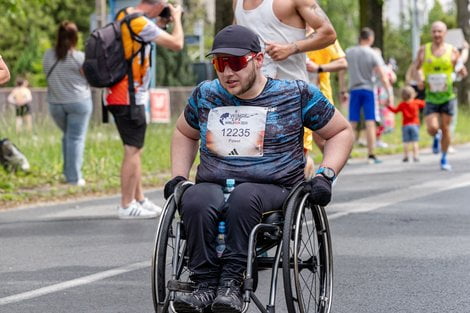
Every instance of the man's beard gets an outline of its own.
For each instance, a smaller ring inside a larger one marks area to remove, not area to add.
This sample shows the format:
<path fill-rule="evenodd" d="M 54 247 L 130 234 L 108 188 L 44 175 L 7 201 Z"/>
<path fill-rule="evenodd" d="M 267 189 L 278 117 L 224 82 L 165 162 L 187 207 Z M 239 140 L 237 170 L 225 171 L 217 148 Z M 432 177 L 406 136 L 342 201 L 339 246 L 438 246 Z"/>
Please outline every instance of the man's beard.
<path fill-rule="evenodd" d="M 255 83 L 256 79 L 256 74 L 255 65 L 253 64 L 251 73 L 250 74 L 246 81 L 246 84 L 242 83 L 241 86 L 241 90 L 235 94 L 234 95 L 236 96 L 241 95 L 245 93 L 252 88 Z"/>

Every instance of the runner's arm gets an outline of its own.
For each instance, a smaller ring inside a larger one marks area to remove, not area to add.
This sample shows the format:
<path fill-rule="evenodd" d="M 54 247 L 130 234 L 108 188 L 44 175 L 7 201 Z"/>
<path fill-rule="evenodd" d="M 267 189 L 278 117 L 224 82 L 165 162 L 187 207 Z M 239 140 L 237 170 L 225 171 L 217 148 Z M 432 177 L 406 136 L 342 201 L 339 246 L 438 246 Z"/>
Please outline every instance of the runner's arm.
<path fill-rule="evenodd" d="M 321 65 L 323 72 L 339 72 L 339 71 L 347 69 L 348 65 L 347 61 L 345 57 L 342 57 L 331 61 L 330 63 L 324 64 Z"/>
<path fill-rule="evenodd" d="M 306 39 L 292 42 L 287 44 L 283 44 L 270 42 L 266 42 L 266 53 L 275 61 L 281 61 L 286 59 L 291 55 L 298 53 L 321 49 L 326 47 L 335 42 L 336 38 L 336 33 L 331 23 L 326 15 L 315 0 L 291 0 L 294 2 L 296 10 L 307 25 L 316 30 L 315 32 Z"/>
<path fill-rule="evenodd" d="M 322 49 L 334 43 L 336 39 L 336 32 L 328 17 L 315 0 L 293 0 L 295 4 L 297 12 L 299 12 L 300 16 L 305 20 L 306 24 L 316 31 L 307 38 L 307 39 L 295 42 L 298 49 L 295 53 Z"/>

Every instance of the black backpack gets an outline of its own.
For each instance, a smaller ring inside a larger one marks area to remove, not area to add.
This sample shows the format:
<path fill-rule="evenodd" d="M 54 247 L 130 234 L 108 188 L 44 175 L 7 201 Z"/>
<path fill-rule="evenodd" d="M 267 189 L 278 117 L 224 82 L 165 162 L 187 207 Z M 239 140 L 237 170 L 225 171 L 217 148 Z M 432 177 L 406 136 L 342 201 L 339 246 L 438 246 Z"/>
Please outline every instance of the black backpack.
<path fill-rule="evenodd" d="M 141 53 L 141 60 L 144 60 L 146 45 L 150 43 L 145 41 L 133 31 L 130 25 L 131 20 L 138 17 L 143 16 L 143 12 L 138 12 L 127 14 L 127 8 L 122 8 L 116 15 L 117 18 L 124 11 L 125 17 L 120 20 L 116 20 L 100 28 L 95 29 L 90 35 L 86 42 L 85 51 L 85 60 L 83 64 L 83 71 L 86 79 L 91 86 L 101 88 L 106 87 L 110 87 L 121 81 L 126 74 L 128 75 L 128 86 L 130 102 L 131 105 L 136 105 L 134 79 L 132 71 L 132 63 L 135 56 Z M 121 26 L 124 22 L 126 24 L 130 32 L 132 40 L 139 42 L 141 46 L 139 50 L 133 52 L 130 58 L 126 60 L 123 46 Z M 103 122 L 108 123 L 107 107 L 102 102 L 103 116 Z M 131 108 L 131 116 L 133 111 Z"/>
<path fill-rule="evenodd" d="M 142 12 L 127 14 L 123 8 L 117 15 L 124 11 L 127 15 L 123 19 L 112 22 L 103 27 L 95 29 L 90 35 L 86 42 L 85 51 L 85 60 L 83 66 L 84 75 L 91 86 L 101 88 L 106 87 L 110 87 L 121 81 L 126 74 L 133 80 L 132 73 L 132 62 L 134 57 L 140 52 L 143 58 L 145 51 L 145 47 L 148 43 L 143 41 L 142 38 L 135 33 L 130 26 L 130 21 L 135 18 L 143 16 Z M 142 47 L 132 55 L 129 59 L 125 59 L 121 29 L 122 22 L 126 24 L 131 34 L 132 40 L 138 41 Z M 132 84 L 128 86 L 133 88 L 133 81 Z"/>

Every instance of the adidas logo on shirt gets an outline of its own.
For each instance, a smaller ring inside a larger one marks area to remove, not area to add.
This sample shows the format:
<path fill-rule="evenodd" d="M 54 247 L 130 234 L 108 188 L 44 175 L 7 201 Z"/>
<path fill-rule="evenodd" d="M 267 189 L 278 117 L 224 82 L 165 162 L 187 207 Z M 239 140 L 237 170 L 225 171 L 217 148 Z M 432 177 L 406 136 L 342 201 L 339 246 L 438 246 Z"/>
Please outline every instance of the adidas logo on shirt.
<path fill-rule="evenodd" d="M 233 149 L 228 155 L 234 156 L 235 155 L 239 155 L 238 151 L 235 149 Z"/>

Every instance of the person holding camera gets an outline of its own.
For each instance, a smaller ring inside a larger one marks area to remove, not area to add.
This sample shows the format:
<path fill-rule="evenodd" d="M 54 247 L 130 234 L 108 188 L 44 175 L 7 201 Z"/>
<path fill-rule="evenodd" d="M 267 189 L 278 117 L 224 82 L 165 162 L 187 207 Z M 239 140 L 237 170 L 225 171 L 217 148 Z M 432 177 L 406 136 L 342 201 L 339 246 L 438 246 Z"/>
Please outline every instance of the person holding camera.
<path fill-rule="evenodd" d="M 141 0 L 137 7 L 129 7 L 118 13 L 117 20 L 123 19 L 126 15 L 134 13 L 143 13 L 143 15 L 131 19 L 128 27 L 127 23 L 122 23 L 122 37 L 126 59 L 128 59 L 138 51 L 142 51 L 133 58 L 131 80 L 127 75 L 119 82 L 108 89 L 108 93 L 106 97 L 107 107 L 113 116 L 119 133 L 124 145 L 124 156 L 121 169 L 121 202 L 118 208 L 118 217 L 123 218 L 153 218 L 159 215 L 162 209 L 144 197 L 141 181 L 141 155 L 145 137 L 146 127 L 145 105 L 149 100 L 148 90 L 150 82 L 150 52 L 151 48 L 148 43 L 154 42 L 160 47 L 164 47 L 176 51 L 182 50 L 184 43 L 184 35 L 181 20 L 182 10 L 180 6 L 173 6 L 165 0 Z M 150 20 L 160 16 L 165 9 L 171 16 L 165 20 L 173 24 L 172 32 L 169 33 Z M 134 95 L 129 94 L 129 81 L 133 81 Z M 134 96 L 136 105 L 130 105 L 130 96 Z M 139 41 L 133 39 L 137 34 Z"/>

